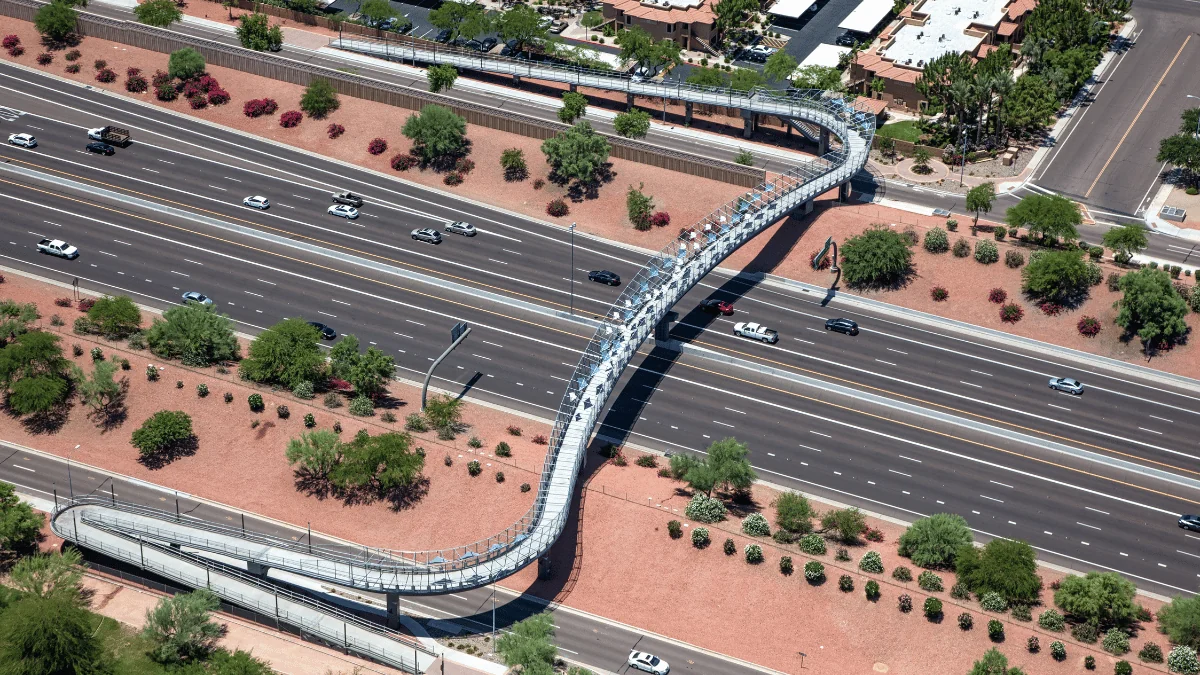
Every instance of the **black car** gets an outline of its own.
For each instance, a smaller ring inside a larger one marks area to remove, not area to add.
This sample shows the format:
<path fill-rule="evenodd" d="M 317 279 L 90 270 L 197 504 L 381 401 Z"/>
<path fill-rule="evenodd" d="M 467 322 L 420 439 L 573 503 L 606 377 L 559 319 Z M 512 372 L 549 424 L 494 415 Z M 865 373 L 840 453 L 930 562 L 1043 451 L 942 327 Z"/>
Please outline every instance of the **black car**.
<path fill-rule="evenodd" d="M 481 51 L 486 53 L 491 51 L 498 43 L 497 38 L 493 37 L 489 37 L 482 40 L 481 45 Z"/>
<path fill-rule="evenodd" d="M 1192 515 L 1186 514 L 1179 517 L 1178 522 L 1179 527 L 1189 530 L 1200 531 L 1200 515 Z"/>
<path fill-rule="evenodd" d="M 500 56 L 513 57 L 518 56 L 519 52 L 518 48 L 520 45 L 520 41 L 516 39 L 511 39 L 506 42 L 504 48 L 500 51 Z"/>
<path fill-rule="evenodd" d="M 322 339 L 329 340 L 334 340 L 337 336 L 336 330 L 322 323 L 311 321 L 307 323 L 318 330 Z"/>
<path fill-rule="evenodd" d="M 102 142 L 91 142 L 86 145 L 85 149 L 90 152 L 100 153 L 107 156 L 112 156 L 115 152 L 115 148 L 112 146 Z"/>
<path fill-rule="evenodd" d="M 449 29 L 441 29 L 437 34 L 435 38 L 435 42 L 442 43 L 444 44 L 449 42 L 453 33 L 453 31 Z"/>
<path fill-rule="evenodd" d="M 859 39 L 851 32 L 847 31 L 842 34 L 835 39 L 835 43 L 840 46 L 854 47 L 859 43 Z"/>
<path fill-rule="evenodd" d="M 603 283 L 613 286 L 616 286 L 620 284 L 620 278 L 617 274 L 607 270 L 600 270 L 596 271 L 590 271 L 588 274 L 588 280 Z"/>
<path fill-rule="evenodd" d="M 855 321 L 844 318 L 834 318 L 826 321 L 825 326 L 825 330 L 832 330 L 850 335 L 857 335 L 859 332 L 859 328 Z"/>

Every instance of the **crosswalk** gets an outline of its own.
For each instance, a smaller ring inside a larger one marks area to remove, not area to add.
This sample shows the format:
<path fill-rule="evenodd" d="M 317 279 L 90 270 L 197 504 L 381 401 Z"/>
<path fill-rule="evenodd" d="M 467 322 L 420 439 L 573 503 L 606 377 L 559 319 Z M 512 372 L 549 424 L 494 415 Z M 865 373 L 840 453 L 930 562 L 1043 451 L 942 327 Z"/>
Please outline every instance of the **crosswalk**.
<path fill-rule="evenodd" d="M 0 106 L 0 120 L 11 122 L 26 114 L 25 112 L 14 108 L 4 106 Z"/>

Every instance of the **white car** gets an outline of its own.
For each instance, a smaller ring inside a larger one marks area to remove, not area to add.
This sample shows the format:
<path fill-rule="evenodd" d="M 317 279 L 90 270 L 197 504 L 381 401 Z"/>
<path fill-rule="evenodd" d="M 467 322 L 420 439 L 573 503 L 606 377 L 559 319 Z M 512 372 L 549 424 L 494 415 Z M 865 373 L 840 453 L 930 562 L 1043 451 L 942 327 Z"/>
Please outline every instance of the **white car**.
<path fill-rule="evenodd" d="M 183 294 L 182 297 L 184 303 L 194 302 L 205 305 L 212 305 L 214 300 L 198 292 L 190 291 Z"/>
<path fill-rule="evenodd" d="M 477 230 L 472 224 L 462 221 L 455 221 L 447 224 L 444 229 L 446 232 L 457 233 L 465 236 L 472 237 L 477 234 Z"/>
<path fill-rule="evenodd" d="M 253 208 L 264 210 L 268 209 L 270 205 L 268 198 L 261 196 L 248 196 L 243 201 L 243 205 Z"/>
<path fill-rule="evenodd" d="M 11 144 L 27 148 L 33 148 L 37 146 L 36 138 L 32 135 L 27 133 L 17 133 L 9 136 L 7 141 Z"/>
<path fill-rule="evenodd" d="M 343 204 L 336 204 L 331 206 L 327 209 L 327 213 L 352 220 L 358 218 L 359 214 L 358 210 L 351 206 Z"/>
<path fill-rule="evenodd" d="M 670 670 L 669 664 L 665 661 L 651 654 L 634 650 L 630 652 L 627 663 L 630 668 L 639 670 L 656 675 L 667 675 Z"/>

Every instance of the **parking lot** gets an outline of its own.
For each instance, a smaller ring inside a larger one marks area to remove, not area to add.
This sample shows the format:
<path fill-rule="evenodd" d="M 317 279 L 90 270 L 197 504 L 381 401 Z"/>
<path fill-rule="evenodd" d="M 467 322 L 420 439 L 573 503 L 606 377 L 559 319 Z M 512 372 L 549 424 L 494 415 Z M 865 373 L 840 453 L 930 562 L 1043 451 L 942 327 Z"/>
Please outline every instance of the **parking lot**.
<path fill-rule="evenodd" d="M 790 38 L 784 50 L 800 63 L 822 43 L 833 44 L 836 38 L 845 31 L 837 27 L 858 5 L 861 0 L 818 0 L 815 12 L 806 12 L 798 19 L 793 20 L 775 16 L 775 23 L 767 30 L 777 32 Z M 762 64 L 739 58 L 734 60 L 736 66 L 761 69 Z"/>

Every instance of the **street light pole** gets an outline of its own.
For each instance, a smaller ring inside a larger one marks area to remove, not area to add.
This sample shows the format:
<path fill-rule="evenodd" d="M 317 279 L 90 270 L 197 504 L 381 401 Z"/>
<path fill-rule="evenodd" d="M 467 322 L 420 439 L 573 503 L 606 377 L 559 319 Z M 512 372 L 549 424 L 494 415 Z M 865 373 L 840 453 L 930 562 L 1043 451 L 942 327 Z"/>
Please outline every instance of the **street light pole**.
<path fill-rule="evenodd" d="M 71 452 L 80 448 L 80 445 L 77 444 L 74 449 L 74 450 L 67 453 L 67 459 L 68 477 L 70 498 L 73 500 L 74 499 L 73 490 L 73 483 L 71 475 L 71 466 L 70 462 L 71 458 Z"/>
<path fill-rule="evenodd" d="M 962 153 L 960 159 L 960 188 L 963 187 L 964 176 L 965 172 L 966 153 L 967 141 L 965 132 L 963 135 L 963 140 Z"/>
<path fill-rule="evenodd" d="M 573 298 L 574 276 L 574 249 L 573 236 L 577 224 L 573 221 L 569 227 L 570 237 L 570 266 L 569 275 L 570 297 L 570 315 L 573 316 Z"/>

